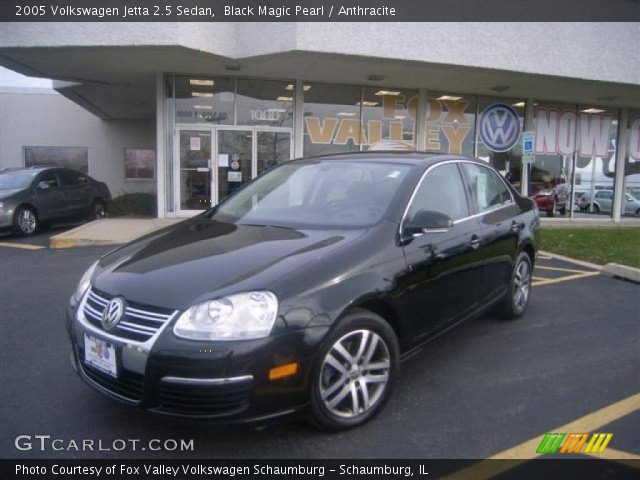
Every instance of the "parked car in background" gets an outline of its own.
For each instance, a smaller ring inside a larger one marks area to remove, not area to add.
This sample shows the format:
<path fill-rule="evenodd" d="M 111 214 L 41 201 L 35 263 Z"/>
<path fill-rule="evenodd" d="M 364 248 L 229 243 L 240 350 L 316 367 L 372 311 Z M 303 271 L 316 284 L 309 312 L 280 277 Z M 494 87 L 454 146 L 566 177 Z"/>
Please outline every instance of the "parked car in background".
<path fill-rule="evenodd" d="M 112 199 L 107 184 L 98 181 L 81 172 L 65 168 L 51 167 L 34 167 L 30 168 L 7 169 L 0 172 L 0 229 L 12 229 L 16 235 L 27 236 L 55 222 L 80 218 L 92 220 L 105 217 L 107 203 Z"/>
<path fill-rule="evenodd" d="M 523 316 L 529 302 L 539 216 L 533 200 L 520 196 L 497 171 L 484 162 L 455 156 L 398 152 L 363 152 L 289 161 L 269 170 L 203 214 L 140 238 L 105 255 L 85 272 L 69 302 L 66 327 L 71 341 L 73 365 L 83 382 L 116 400 L 167 415 L 235 421 L 263 421 L 298 412 L 307 412 L 321 428 L 336 430 L 359 426 L 379 412 L 389 398 L 398 375 L 401 355 L 408 355 L 440 333 L 491 308 L 507 320 Z"/>
<path fill-rule="evenodd" d="M 611 190 L 598 190 L 595 193 L 591 211 L 595 213 L 606 212 L 611 212 L 614 198 L 614 192 Z M 640 200 L 625 192 L 624 207 L 623 212 L 626 214 L 640 215 Z M 590 210 L 591 203 L 590 198 L 590 193 L 584 193 L 580 199 L 578 205 L 581 211 L 586 212 Z"/>
<path fill-rule="evenodd" d="M 565 215 L 570 201 L 569 189 L 566 177 L 563 172 L 555 176 L 549 171 L 532 165 L 530 172 L 530 194 L 538 206 L 539 211 L 546 212 L 547 216 L 551 217 L 555 216 L 556 212 Z M 521 170 L 519 166 L 508 171 L 505 178 L 517 188 L 519 188 L 521 181 Z"/>

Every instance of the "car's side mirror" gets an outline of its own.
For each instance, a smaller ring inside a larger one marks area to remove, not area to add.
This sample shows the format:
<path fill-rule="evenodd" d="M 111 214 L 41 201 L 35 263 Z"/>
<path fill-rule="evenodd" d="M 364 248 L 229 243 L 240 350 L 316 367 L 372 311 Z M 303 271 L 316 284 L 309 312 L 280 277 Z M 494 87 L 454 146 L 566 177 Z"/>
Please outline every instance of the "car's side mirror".
<path fill-rule="evenodd" d="M 39 190 L 46 190 L 50 188 L 50 186 L 48 182 L 46 181 L 40 181 L 39 183 L 38 181 L 37 188 Z"/>
<path fill-rule="evenodd" d="M 440 212 L 428 210 L 421 210 L 416 213 L 411 221 L 407 226 L 405 230 L 407 234 L 415 236 L 425 233 L 435 233 L 448 231 L 453 225 L 453 220 L 447 215 Z"/>

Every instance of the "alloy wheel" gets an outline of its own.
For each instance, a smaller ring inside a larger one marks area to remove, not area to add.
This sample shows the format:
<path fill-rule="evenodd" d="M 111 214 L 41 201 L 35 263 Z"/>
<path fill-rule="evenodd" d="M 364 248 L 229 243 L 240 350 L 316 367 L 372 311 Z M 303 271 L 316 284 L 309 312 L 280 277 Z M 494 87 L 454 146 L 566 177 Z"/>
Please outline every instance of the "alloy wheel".
<path fill-rule="evenodd" d="M 98 220 L 101 219 L 106 218 L 106 211 L 104 207 L 101 203 L 96 203 L 94 207 L 93 214 L 94 212 L 94 219 Z"/>
<path fill-rule="evenodd" d="M 362 329 L 349 332 L 336 341 L 326 354 L 321 367 L 320 376 L 320 396 L 327 410 L 336 416 L 343 418 L 354 418 L 370 411 L 382 397 L 388 384 L 391 366 L 391 359 L 388 346 L 380 336 L 371 330 Z"/>
<path fill-rule="evenodd" d="M 35 232 L 36 228 L 36 218 L 33 212 L 29 209 L 24 209 L 19 212 L 17 222 L 20 229 L 25 235 L 29 235 Z"/>
<path fill-rule="evenodd" d="M 518 312 L 522 312 L 526 306 L 529 296 L 531 285 L 531 270 L 528 262 L 523 260 L 518 265 L 515 272 L 513 296 L 513 301 L 514 309 Z"/>

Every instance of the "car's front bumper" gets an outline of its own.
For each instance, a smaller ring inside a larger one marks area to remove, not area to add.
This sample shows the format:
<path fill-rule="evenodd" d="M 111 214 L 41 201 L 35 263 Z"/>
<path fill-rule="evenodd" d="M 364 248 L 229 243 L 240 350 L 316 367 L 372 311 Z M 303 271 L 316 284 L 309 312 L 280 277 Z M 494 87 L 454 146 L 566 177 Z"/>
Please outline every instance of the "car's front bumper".
<path fill-rule="evenodd" d="M 72 345 L 72 363 L 80 378 L 95 389 L 119 401 L 159 413 L 173 416 L 206 418 L 237 422 L 262 421 L 303 410 L 309 402 L 309 377 L 318 347 L 327 330 L 326 326 L 303 329 L 263 339 L 238 342 L 197 342 L 176 338 L 171 331 L 174 318 L 149 349 L 133 344 L 125 340 L 117 341 L 84 320 L 77 306 L 70 305 L 67 314 L 67 328 Z M 115 347 L 118 370 L 117 379 L 90 366 L 84 360 L 84 333 L 110 342 Z M 274 367 L 294 362 L 299 365 L 295 375 L 276 380 L 269 380 L 269 371 Z"/>

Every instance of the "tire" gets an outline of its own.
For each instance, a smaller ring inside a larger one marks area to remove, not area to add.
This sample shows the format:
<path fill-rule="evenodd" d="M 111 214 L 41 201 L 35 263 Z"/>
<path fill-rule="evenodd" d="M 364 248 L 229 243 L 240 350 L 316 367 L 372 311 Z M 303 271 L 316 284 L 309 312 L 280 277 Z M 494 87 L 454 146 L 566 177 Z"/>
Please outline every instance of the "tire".
<path fill-rule="evenodd" d="M 640 216 L 640 208 L 638 208 L 635 212 L 636 215 Z"/>
<path fill-rule="evenodd" d="M 597 204 L 593 204 L 593 212 L 596 213 L 600 213 L 600 208 Z"/>
<path fill-rule="evenodd" d="M 14 215 L 13 226 L 13 233 L 18 236 L 32 236 L 38 229 L 39 225 L 36 211 L 32 208 L 27 206 L 20 206 L 16 211 Z"/>
<path fill-rule="evenodd" d="M 496 307 L 496 313 L 502 318 L 506 320 L 514 320 L 522 316 L 525 312 L 530 298 L 531 288 L 532 264 L 529 255 L 525 252 L 521 252 L 518 256 L 514 265 L 508 290 L 504 297 Z"/>
<path fill-rule="evenodd" d="M 367 310 L 356 309 L 341 320 L 335 330 L 328 336 L 320 350 L 311 377 L 311 420 L 314 425 L 323 430 L 336 431 L 350 429 L 366 423 L 382 410 L 392 393 L 399 366 L 399 346 L 397 336 L 389 324 L 381 317 Z M 365 403 L 367 398 L 370 406 Z"/>
<path fill-rule="evenodd" d="M 103 219 L 107 217 L 106 207 L 102 201 L 97 200 L 93 202 L 90 208 L 88 220 L 89 219 L 90 221 Z"/>

